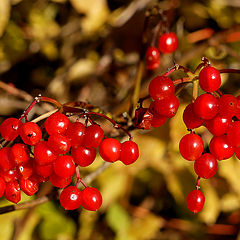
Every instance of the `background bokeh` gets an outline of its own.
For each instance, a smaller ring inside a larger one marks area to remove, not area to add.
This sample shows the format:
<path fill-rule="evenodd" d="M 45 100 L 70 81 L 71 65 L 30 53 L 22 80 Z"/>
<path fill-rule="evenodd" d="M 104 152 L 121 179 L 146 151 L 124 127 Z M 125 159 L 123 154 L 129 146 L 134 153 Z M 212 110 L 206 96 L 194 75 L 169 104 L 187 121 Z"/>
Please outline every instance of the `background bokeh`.
<path fill-rule="evenodd" d="M 174 54 L 162 55 L 160 67 L 154 71 L 143 70 L 140 97 L 146 96 L 148 83 L 155 75 L 163 73 L 176 62 L 193 71 L 200 62 L 202 56 L 206 56 L 217 69 L 231 68 L 240 69 L 240 2 L 236 0 L 211 0 L 207 1 L 175 0 L 156 1 L 150 0 L 0 0 L 0 113 L 1 121 L 10 116 L 20 116 L 33 97 L 40 94 L 54 98 L 63 103 L 70 101 L 82 101 L 90 103 L 116 116 L 128 111 L 135 86 L 137 69 L 140 58 L 143 28 L 146 10 L 156 5 L 166 14 L 169 30 L 176 32 L 179 38 L 179 48 Z M 188 193 L 195 188 L 196 180 L 192 162 L 188 162 L 181 157 L 178 150 L 178 142 L 187 131 L 182 120 L 182 113 L 185 107 L 191 100 L 191 83 L 178 93 L 181 105 L 176 116 L 157 129 L 133 131 L 135 141 L 140 145 L 140 159 L 131 166 L 126 166 L 116 161 L 90 184 L 99 188 L 103 196 L 103 205 L 99 211 L 91 212 L 81 209 L 67 212 L 61 208 L 58 201 L 51 201 L 29 210 L 22 210 L 0 215 L 0 239 L 7 240 L 13 239 L 26 240 L 68 240 L 72 239 L 87 240 L 115 239 L 119 240 L 212 239 L 240 239 L 240 161 L 234 156 L 230 159 L 219 162 L 218 173 L 211 179 L 201 181 L 201 190 L 205 193 L 206 200 L 203 212 L 194 215 L 187 208 L 185 199 Z M 240 92 L 240 76 L 236 74 L 223 74 L 222 92 L 237 96 Z M 41 114 L 51 109 L 49 105 L 40 104 L 31 111 L 30 118 Z M 98 158 L 91 166 L 80 170 L 83 177 L 92 172 L 104 162 Z M 204 127 L 197 130 L 207 144 L 211 137 Z M 42 187 L 41 195 L 50 189 L 46 182 Z M 148 39 L 150 43 L 152 30 L 155 21 L 149 27 Z M 29 201 L 35 197 L 28 197 L 22 194 L 22 202 Z M 11 204 L 2 198 L 0 202 L 0 207 Z M 182 77 L 182 72 L 170 75 L 174 79 Z M 103 128 L 110 130 L 104 123 Z"/>

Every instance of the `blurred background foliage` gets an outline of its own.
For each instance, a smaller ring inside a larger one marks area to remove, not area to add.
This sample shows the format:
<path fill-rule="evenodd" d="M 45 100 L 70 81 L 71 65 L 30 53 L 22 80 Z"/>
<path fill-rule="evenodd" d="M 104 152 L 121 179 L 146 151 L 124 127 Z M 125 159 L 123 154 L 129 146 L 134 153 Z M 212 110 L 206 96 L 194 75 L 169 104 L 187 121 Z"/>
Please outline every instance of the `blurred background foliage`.
<path fill-rule="evenodd" d="M 154 72 L 143 70 L 140 97 L 146 95 L 149 82 L 155 75 L 163 73 L 176 62 L 185 66 L 192 70 L 200 63 L 202 55 L 209 58 L 212 64 L 219 69 L 228 68 L 240 69 L 240 2 L 236 0 L 198 0 L 166 0 L 160 1 L 146 0 L 0 0 L 0 110 L 1 120 L 9 116 L 19 116 L 34 95 L 40 94 L 52 97 L 62 102 L 78 100 L 91 103 L 112 114 L 116 115 L 128 111 L 135 83 L 137 68 L 140 57 L 145 10 L 157 4 L 166 14 L 169 30 L 177 33 L 181 45 L 175 54 L 161 56 L 161 66 Z M 140 159 L 129 167 L 117 162 L 107 169 L 91 184 L 99 188 L 103 196 L 103 205 L 98 212 L 91 212 L 80 209 L 67 212 L 60 207 L 58 201 L 49 202 L 32 209 L 13 212 L 0 216 L 0 239 L 38 240 L 103 239 L 131 240 L 160 239 L 240 239 L 239 227 L 240 223 L 240 162 L 234 157 L 219 163 L 219 169 L 217 175 L 211 179 L 201 181 L 201 188 L 205 195 L 206 201 L 203 211 L 195 216 L 187 209 L 185 200 L 188 193 L 195 188 L 196 176 L 193 170 L 193 164 L 183 159 L 178 152 L 178 142 L 187 131 L 182 120 L 182 113 L 186 105 L 191 99 L 191 84 L 179 93 L 181 105 L 176 116 L 159 128 L 148 131 L 139 130 L 132 133 L 140 149 Z M 224 74 L 222 88 L 224 93 L 239 94 L 239 75 Z M 103 161 L 99 157 L 92 165 L 80 171 L 84 177 L 101 165 Z M 38 115 L 50 108 L 43 104 L 33 109 L 32 115 Z M 197 130 L 207 144 L 211 136 L 203 127 Z M 0 199 L 1 206 L 10 205 L 6 200 Z M 177 73 L 172 75 L 173 79 L 183 76 Z M 32 200 L 23 194 L 22 201 Z M 49 188 L 46 183 L 41 189 Z M 104 124 L 102 128 L 109 129 Z M 151 26 L 149 30 L 151 36 Z"/>

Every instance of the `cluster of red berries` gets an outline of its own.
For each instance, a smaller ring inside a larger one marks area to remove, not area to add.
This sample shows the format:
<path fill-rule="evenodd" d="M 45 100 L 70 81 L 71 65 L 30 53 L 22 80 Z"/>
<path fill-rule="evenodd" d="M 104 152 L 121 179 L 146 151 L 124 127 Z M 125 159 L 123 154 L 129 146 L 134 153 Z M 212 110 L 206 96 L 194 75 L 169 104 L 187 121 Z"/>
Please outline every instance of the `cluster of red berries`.
<path fill-rule="evenodd" d="M 161 35 L 158 39 L 158 48 L 154 46 L 150 46 L 147 48 L 146 55 L 146 61 L 147 69 L 152 70 L 158 68 L 158 67 L 160 64 L 160 52 L 164 54 L 173 53 L 178 47 L 178 38 L 174 32 L 168 32 L 170 33 L 165 33 Z"/>
<path fill-rule="evenodd" d="M 81 204 L 85 209 L 94 211 L 99 209 L 102 203 L 102 197 L 100 192 L 95 188 L 86 186 L 82 181 L 78 175 L 78 167 L 82 167 L 89 166 L 94 160 L 96 156 L 96 149 L 99 148 L 99 154 L 106 162 L 114 162 L 119 160 L 127 165 L 136 161 L 139 155 L 138 145 L 131 140 L 121 143 L 116 139 L 104 137 L 104 130 L 97 124 L 85 125 L 80 122 L 71 122 L 67 116 L 59 112 L 57 112 L 48 117 L 41 129 L 35 122 L 28 122 L 23 123 L 19 119 L 13 118 L 6 119 L 0 126 L 0 134 L 11 146 L 4 146 L 0 151 L 0 197 L 4 195 L 6 199 L 14 203 L 18 203 L 21 198 L 21 190 L 26 194 L 30 196 L 34 194 L 38 191 L 40 183 L 49 180 L 53 186 L 64 189 L 60 195 L 60 202 L 64 209 L 69 210 L 77 209 Z M 83 183 L 85 188 L 81 191 L 75 186 L 69 186 L 76 171 L 77 180 Z"/>
<path fill-rule="evenodd" d="M 199 74 L 199 85 L 206 93 L 198 96 L 195 101 L 186 107 L 183 114 L 183 119 L 186 126 L 190 131 L 190 133 L 184 136 L 179 143 L 179 149 L 183 158 L 190 161 L 194 161 L 194 169 L 200 181 L 200 178 L 208 179 L 216 174 L 218 167 L 218 161 L 230 158 L 235 153 L 240 160 L 240 96 L 238 97 L 228 94 L 223 95 L 218 91 L 221 84 L 221 79 L 220 72 L 212 66 L 208 65 L 201 70 Z M 199 189 L 199 183 L 197 183 L 197 189 L 189 193 L 187 197 L 187 206 L 192 212 L 196 213 L 202 210 L 205 200 L 203 193 Z M 209 144 L 209 151 L 203 150 L 205 149 L 203 140 L 199 135 L 195 134 L 194 129 L 204 125 L 213 136 Z"/>
<path fill-rule="evenodd" d="M 160 126 L 165 123 L 168 118 L 174 117 L 178 109 L 179 105 L 179 101 L 175 94 L 175 87 L 173 81 L 168 77 L 163 75 L 161 76 L 157 76 L 150 81 L 149 88 L 149 95 L 153 100 L 148 108 L 140 108 L 136 110 L 136 125 L 138 128 L 149 129 L 152 125 L 152 127 L 156 128 Z"/>

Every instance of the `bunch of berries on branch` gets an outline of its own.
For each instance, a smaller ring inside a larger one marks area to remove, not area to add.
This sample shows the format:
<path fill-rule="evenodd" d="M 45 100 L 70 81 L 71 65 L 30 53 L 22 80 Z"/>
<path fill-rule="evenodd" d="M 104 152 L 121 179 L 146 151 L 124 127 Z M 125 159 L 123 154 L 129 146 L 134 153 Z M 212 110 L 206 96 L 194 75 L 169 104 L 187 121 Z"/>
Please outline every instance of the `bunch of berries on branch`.
<path fill-rule="evenodd" d="M 139 155 L 138 145 L 132 141 L 132 135 L 126 130 L 130 140 L 121 143 L 118 139 L 106 137 L 102 128 L 92 119 L 91 114 L 106 118 L 118 128 L 122 127 L 101 113 L 92 112 L 82 110 L 81 114 L 79 114 L 76 122 L 70 122 L 69 118 L 64 114 L 58 111 L 49 116 L 45 122 L 40 126 L 34 122 L 27 121 L 27 114 L 35 103 L 40 100 L 52 102 L 50 98 L 42 97 L 37 97 L 20 119 L 12 118 L 6 119 L 0 126 L 0 133 L 3 139 L 3 146 L 0 150 L 0 197 L 4 195 L 6 199 L 14 203 L 18 203 L 21 199 L 21 191 L 30 196 L 35 194 L 39 189 L 39 184 L 49 180 L 54 187 L 62 189 L 60 196 L 60 202 L 63 208 L 67 210 L 77 209 L 81 206 L 88 210 L 95 211 L 99 209 L 102 204 L 102 196 L 98 189 L 86 185 L 80 177 L 79 168 L 88 166 L 94 162 L 98 150 L 100 155 L 104 161 L 113 163 L 119 160 L 126 165 L 132 164 L 138 159 Z M 77 187 L 81 183 L 84 188 L 82 191 Z M 84 117 L 85 123 L 78 121 L 82 117 Z M 76 174 L 77 181 L 73 184 L 75 178 L 72 177 Z M 25 117 L 25 123 L 21 120 Z"/>

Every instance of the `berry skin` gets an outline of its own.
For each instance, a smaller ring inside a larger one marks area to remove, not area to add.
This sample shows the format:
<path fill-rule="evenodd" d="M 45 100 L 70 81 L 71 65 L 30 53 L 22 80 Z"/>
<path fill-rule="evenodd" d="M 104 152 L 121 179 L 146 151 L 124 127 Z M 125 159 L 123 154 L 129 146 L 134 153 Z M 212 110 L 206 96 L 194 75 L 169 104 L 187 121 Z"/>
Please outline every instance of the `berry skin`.
<path fill-rule="evenodd" d="M 2 177 L 0 177 L 0 199 L 2 197 L 5 191 L 6 187 L 6 183 Z"/>
<path fill-rule="evenodd" d="M 159 50 L 155 47 L 152 46 L 148 47 L 148 48 L 146 52 L 146 61 L 147 69 L 152 70 L 158 68 L 158 67 L 160 64 L 160 55 Z"/>
<path fill-rule="evenodd" d="M 0 168 L 4 170 L 5 171 L 12 169 L 17 165 L 15 163 L 10 156 L 11 148 L 9 147 L 2 147 L 4 148 L 0 149 Z"/>
<path fill-rule="evenodd" d="M 214 136 L 211 140 L 209 144 L 209 148 L 212 155 L 216 157 L 216 159 L 221 160 L 227 159 L 231 157 L 234 153 L 234 149 L 233 148 L 229 143 L 226 135 L 221 135 L 223 136 Z"/>
<path fill-rule="evenodd" d="M 16 163 L 16 165 L 24 164 L 28 162 L 30 158 L 30 154 L 28 149 L 26 145 L 24 144 L 19 143 L 15 144 L 11 147 L 10 156 L 12 160 Z"/>
<path fill-rule="evenodd" d="M 80 167 L 84 167 L 88 166 L 93 163 L 94 159 L 95 161 L 96 154 L 96 150 L 93 148 L 88 148 L 84 146 L 79 146 L 81 147 L 73 148 L 72 148 L 71 152 L 74 162 L 80 166 Z"/>
<path fill-rule="evenodd" d="M 19 179 L 20 176 L 17 170 L 15 169 L 9 169 L 11 170 L 4 171 L 0 170 L 0 174 L 2 178 L 3 178 L 5 182 L 11 182 Z"/>
<path fill-rule="evenodd" d="M 99 147 L 99 153 L 100 155 L 105 161 L 110 162 L 114 162 L 120 159 L 121 148 L 121 144 L 118 140 L 111 138 L 105 138 L 101 143 Z"/>
<path fill-rule="evenodd" d="M 169 118 L 173 118 L 171 117 L 175 116 L 179 106 L 179 102 L 178 98 L 174 95 L 170 96 L 170 97 L 158 100 L 152 102 L 150 106 L 151 111 L 153 111 L 153 114 L 158 113 L 156 114 Z"/>
<path fill-rule="evenodd" d="M 203 119 L 211 119 L 215 117 L 218 112 L 218 99 L 210 94 L 206 94 L 208 93 L 198 96 L 194 103 L 193 108 L 194 106 L 194 113 Z"/>
<path fill-rule="evenodd" d="M 134 142 L 130 140 L 128 141 L 126 141 L 121 144 L 121 148 L 120 161 L 121 161 L 126 165 L 132 164 L 133 163 L 137 160 L 139 156 L 139 152 L 138 145 Z"/>
<path fill-rule="evenodd" d="M 154 100 L 166 98 L 171 96 L 174 95 L 175 91 L 175 87 L 172 80 L 169 77 L 165 76 L 157 76 L 153 79 L 152 79 L 149 85 L 149 93 L 150 95 Z"/>
<path fill-rule="evenodd" d="M 240 160 L 240 148 L 234 148 L 234 152 L 237 158 Z"/>
<path fill-rule="evenodd" d="M 16 204 L 17 203 L 21 200 L 21 192 L 19 184 L 17 181 L 12 181 L 14 182 L 10 182 L 6 184 L 6 189 L 4 195 L 7 200 L 12 202 Z"/>
<path fill-rule="evenodd" d="M 70 123 L 65 133 L 66 137 L 67 136 L 69 140 L 70 138 L 71 146 L 74 148 L 81 146 L 83 143 L 83 141 L 86 127 L 85 129 L 85 127 L 82 123 L 78 122 L 73 122 L 75 123 Z"/>
<path fill-rule="evenodd" d="M 203 207 L 205 202 L 205 198 L 202 192 L 198 190 L 194 190 L 190 192 L 187 197 L 187 205 L 190 211 L 194 212 L 192 213 L 197 213 L 201 211 Z"/>
<path fill-rule="evenodd" d="M 82 192 L 75 186 L 69 186 L 63 190 L 60 195 L 60 203 L 65 210 L 74 210 L 80 207 L 82 203 Z"/>
<path fill-rule="evenodd" d="M 215 175 L 217 171 L 218 165 L 216 158 L 211 154 L 207 153 L 204 154 L 194 162 L 194 169 L 197 175 L 201 177 L 206 179 L 210 178 Z"/>
<path fill-rule="evenodd" d="M 197 159 L 201 156 L 204 149 L 204 145 L 203 141 L 201 137 L 193 133 L 191 133 L 186 135 L 180 140 L 179 145 L 179 150 L 183 158 L 187 159 L 185 160 L 193 161 Z"/>
<path fill-rule="evenodd" d="M 42 136 L 42 132 L 38 125 L 36 123 L 32 122 L 26 122 L 19 128 L 19 132 L 20 136 L 25 144 L 30 145 L 32 145 L 31 146 L 36 144 L 41 140 Z"/>
<path fill-rule="evenodd" d="M 45 165 L 41 165 L 35 164 L 34 169 L 38 175 L 40 175 L 42 177 L 46 178 L 50 176 L 53 172 L 53 164 Z"/>
<path fill-rule="evenodd" d="M 53 165 L 53 169 L 56 175 L 57 175 L 64 178 L 72 177 L 75 172 L 75 165 L 71 156 L 65 155 L 64 156 L 60 156 L 58 157 Z"/>
<path fill-rule="evenodd" d="M 200 71 L 199 76 L 199 84 L 202 89 L 203 90 L 207 92 L 213 92 L 217 90 L 218 90 L 221 85 L 221 79 L 220 72 L 215 68 L 210 66 L 206 66 Z"/>
<path fill-rule="evenodd" d="M 94 147 L 92 148 L 97 148 L 100 144 L 104 135 L 104 132 L 101 127 L 95 124 L 94 125 L 90 125 L 90 126 L 86 128 L 83 143 L 85 147 L 89 148 Z"/>
<path fill-rule="evenodd" d="M 230 145 L 234 146 L 235 147 L 240 147 L 240 121 L 236 121 L 236 122 L 231 123 L 228 130 L 227 135 L 228 140 Z"/>
<path fill-rule="evenodd" d="M 19 129 L 22 125 L 23 123 L 19 120 L 15 118 L 9 118 L 5 120 L 4 121 L 0 126 L 0 133 L 5 140 L 9 141 L 13 141 L 19 134 Z"/>
<path fill-rule="evenodd" d="M 197 128 L 203 125 L 203 120 L 198 116 L 194 113 L 193 104 L 192 102 L 191 104 L 187 105 L 187 106 L 184 111 L 183 114 L 183 120 L 185 124 L 188 129 L 192 129 Z"/>
<path fill-rule="evenodd" d="M 34 180 L 36 179 L 31 179 L 31 177 L 27 179 L 25 179 L 21 178 L 19 182 L 21 190 L 27 195 L 30 196 L 34 195 L 38 190 L 39 188 L 38 183 Z"/>
<path fill-rule="evenodd" d="M 160 52 L 165 53 L 171 53 L 175 51 L 178 47 L 178 38 L 174 32 L 168 32 L 170 33 L 165 33 L 160 36 L 158 40 L 158 47 L 160 51 Z"/>
<path fill-rule="evenodd" d="M 36 161 L 38 165 L 48 165 L 52 163 L 56 160 L 58 155 L 49 145 L 47 141 L 42 141 L 38 143 L 37 143 L 34 148 L 34 156 Z"/>
<path fill-rule="evenodd" d="M 237 104 L 238 102 L 237 98 L 232 95 L 228 94 L 224 94 L 226 95 L 222 95 L 219 100 L 219 115 L 231 118 L 235 115 L 236 115 L 237 109 Z"/>
<path fill-rule="evenodd" d="M 167 117 L 162 116 L 155 113 L 154 112 L 153 117 L 151 123 L 151 125 L 152 127 L 157 128 L 164 124 L 166 122 L 167 118 Z"/>
<path fill-rule="evenodd" d="M 35 159 L 32 159 L 26 163 L 22 165 L 19 165 L 17 168 L 18 171 L 21 177 L 25 179 L 29 178 L 33 173 L 34 172 L 33 167 L 33 162 L 31 162 Z"/>
<path fill-rule="evenodd" d="M 56 152 L 59 154 L 63 154 L 67 153 L 70 149 L 71 147 L 71 143 L 69 139 L 65 135 L 57 133 L 53 133 L 55 134 L 50 135 L 48 139 L 48 143 L 51 148 Z"/>
<path fill-rule="evenodd" d="M 68 127 L 70 123 L 70 122 L 67 116 L 59 112 L 55 112 L 57 113 L 53 113 L 50 117 L 49 116 L 45 122 L 45 128 L 48 134 L 51 135 L 55 133 L 64 133 Z"/>
<path fill-rule="evenodd" d="M 86 209 L 91 211 L 95 211 L 99 209 L 101 207 L 102 203 L 102 196 L 100 192 L 95 188 L 91 187 L 86 187 L 86 188 L 82 190 L 82 206 Z"/>
<path fill-rule="evenodd" d="M 49 179 L 53 186 L 60 188 L 64 188 L 68 186 L 71 183 L 72 177 L 66 178 L 61 177 L 57 175 L 54 173 L 52 173 L 49 177 Z"/>

